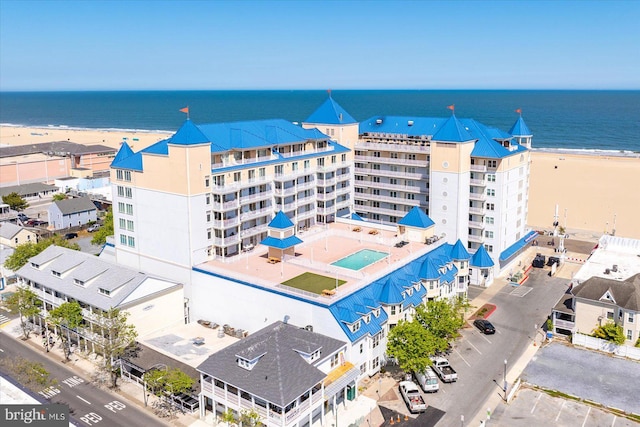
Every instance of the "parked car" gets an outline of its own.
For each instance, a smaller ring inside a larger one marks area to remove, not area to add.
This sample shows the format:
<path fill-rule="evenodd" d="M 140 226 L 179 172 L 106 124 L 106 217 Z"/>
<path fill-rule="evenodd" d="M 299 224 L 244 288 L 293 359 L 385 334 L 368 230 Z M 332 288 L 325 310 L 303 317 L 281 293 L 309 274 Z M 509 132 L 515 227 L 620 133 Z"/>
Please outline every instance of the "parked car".
<path fill-rule="evenodd" d="M 492 324 L 492 323 L 485 319 L 476 319 L 473 323 L 477 328 L 485 334 L 494 334 L 495 332 L 495 328 Z"/>
<path fill-rule="evenodd" d="M 26 214 L 22 213 L 18 213 L 17 216 L 17 217 L 20 221 L 25 222 L 29 220 L 29 218 Z"/>
<path fill-rule="evenodd" d="M 442 357 L 436 357 L 432 359 L 432 367 L 433 369 L 443 382 L 448 383 L 455 382 L 458 378 L 457 373 L 449 364 L 448 360 Z"/>
<path fill-rule="evenodd" d="M 424 398 L 422 397 L 416 384 L 411 381 L 402 381 L 399 386 L 400 392 L 410 412 L 413 413 L 425 412 L 427 408 Z"/>
<path fill-rule="evenodd" d="M 438 378 L 432 368 L 428 366 L 423 372 L 415 372 L 414 376 L 417 382 L 421 387 L 424 392 L 437 392 L 439 389 L 439 385 Z"/>
<path fill-rule="evenodd" d="M 101 226 L 100 224 L 94 224 L 87 228 L 88 233 L 89 232 L 93 232 L 98 230 Z"/>
<path fill-rule="evenodd" d="M 70 233 L 66 233 L 64 236 L 64 239 L 71 240 L 69 239 L 77 238 L 78 236 L 78 234 L 74 232 Z"/>

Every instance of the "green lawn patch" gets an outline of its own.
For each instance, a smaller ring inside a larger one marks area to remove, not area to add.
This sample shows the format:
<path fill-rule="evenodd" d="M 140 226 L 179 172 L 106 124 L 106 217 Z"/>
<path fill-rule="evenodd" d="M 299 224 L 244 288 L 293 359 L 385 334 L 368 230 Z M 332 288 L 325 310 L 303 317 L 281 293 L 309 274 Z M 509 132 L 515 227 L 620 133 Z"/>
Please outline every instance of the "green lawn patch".
<path fill-rule="evenodd" d="M 308 272 L 307 272 L 281 283 L 284 285 L 303 290 L 317 294 L 322 294 L 322 290 L 334 290 L 336 287 L 336 278 L 324 276 Z M 347 282 L 343 280 L 338 280 L 338 287 Z"/>

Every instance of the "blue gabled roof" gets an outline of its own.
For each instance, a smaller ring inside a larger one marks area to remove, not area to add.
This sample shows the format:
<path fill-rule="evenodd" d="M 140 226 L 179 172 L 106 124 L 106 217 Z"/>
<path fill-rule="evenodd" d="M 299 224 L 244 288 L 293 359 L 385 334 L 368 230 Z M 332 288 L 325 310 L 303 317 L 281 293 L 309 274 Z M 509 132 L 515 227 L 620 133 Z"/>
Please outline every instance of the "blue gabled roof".
<path fill-rule="evenodd" d="M 483 139 L 479 139 L 476 143 L 471 153 L 472 158 L 473 157 L 494 158 L 497 159 L 503 158 L 513 154 L 513 153 L 499 143 L 493 140 Z"/>
<path fill-rule="evenodd" d="M 268 227 L 278 229 L 286 229 L 294 226 L 293 222 L 281 211 L 278 211 L 275 216 L 268 225 Z"/>
<path fill-rule="evenodd" d="M 449 269 L 447 267 L 447 271 L 441 276 L 440 281 L 442 283 L 450 283 L 454 281 L 458 270 L 457 268 L 454 264 L 453 268 Z"/>
<path fill-rule="evenodd" d="M 113 160 L 111 164 L 112 166 L 117 163 L 134 154 L 133 150 L 130 147 L 126 142 L 123 142 L 121 146 Z"/>
<path fill-rule="evenodd" d="M 454 246 L 451 249 L 449 253 L 450 257 L 454 260 L 468 260 L 472 257 L 470 255 L 464 246 L 460 239 L 458 239 Z"/>
<path fill-rule="evenodd" d="M 454 142 L 467 142 L 475 139 L 468 131 L 462 123 L 452 114 L 452 116 L 444 122 L 432 137 L 433 141 Z"/>
<path fill-rule="evenodd" d="M 145 153 L 157 154 L 162 155 L 168 155 L 168 147 L 167 140 L 163 140 L 156 143 L 142 150 L 141 151 Z"/>
<path fill-rule="evenodd" d="M 520 250 L 525 247 L 528 243 L 535 239 L 536 236 L 538 236 L 538 231 L 530 231 L 530 232 L 503 251 L 500 255 L 499 260 L 504 261 L 510 258 Z"/>
<path fill-rule="evenodd" d="M 429 218 L 427 214 L 422 211 L 419 207 L 415 206 L 397 223 L 400 225 L 402 225 L 420 228 L 427 228 L 432 226 L 436 223 Z"/>
<path fill-rule="evenodd" d="M 264 239 L 260 244 L 278 249 L 287 249 L 303 242 L 301 239 L 296 236 L 290 236 L 283 239 L 279 239 L 274 237 L 269 236 Z"/>
<path fill-rule="evenodd" d="M 170 138 L 169 142 L 173 144 L 180 145 L 189 145 L 202 144 L 207 143 L 211 141 L 207 136 L 202 133 L 198 126 L 197 126 L 189 119 L 187 119 L 174 135 Z"/>
<path fill-rule="evenodd" d="M 372 286 L 368 286 L 357 291 L 336 303 L 329 306 L 329 310 L 351 342 L 354 342 L 366 335 L 372 336 L 378 333 L 382 330 L 382 326 L 388 319 L 387 313 L 381 308 L 379 303 L 375 303 L 375 307 L 370 304 L 375 301 L 376 297 L 374 296 Z M 371 315 L 369 324 L 361 320 L 359 331 L 353 332 L 349 329 L 349 325 L 362 318 L 362 315 L 357 314 L 357 310 L 362 310 L 363 306 Z M 373 310 L 380 308 L 378 317 L 375 317 Z"/>
<path fill-rule="evenodd" d="M 330 124 L 334 125 L 347 124 L 353 124 L 358 122 L 336 102 L 330 97 L 326 101 L 311 114 L 305 121 L 305 123 Z"/>
<path fill-rule="evenodd" d="M 470 266 L 482 268 L 494 267 L 494 263 L 483 245 L 481 245 L 476 252 L 471 258 L 470 262 Z"/>
<path fill-rule="evenodd" d="M 532 133 L 527 126 L 524 121 L 522 117 L 520 116 L 516 122 L 514 124 L 510 130 L 509 133 L 514 136 L 532 136 Z"/>

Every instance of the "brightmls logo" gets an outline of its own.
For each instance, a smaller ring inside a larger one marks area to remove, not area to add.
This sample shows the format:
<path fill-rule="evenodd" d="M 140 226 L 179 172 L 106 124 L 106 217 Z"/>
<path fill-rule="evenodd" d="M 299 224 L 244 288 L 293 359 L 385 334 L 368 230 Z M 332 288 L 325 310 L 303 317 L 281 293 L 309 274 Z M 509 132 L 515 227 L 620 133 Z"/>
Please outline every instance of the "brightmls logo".
<path fill-rule="evenodd" d="M 0 405 L 0 418 L 2 426 L 19 426 L 30 425 L 34 426 L 59 427 L 68 426 L 68 416 L 69 410 L 66 405 L 58 404 L 50 404 L 48 405 Z"/>

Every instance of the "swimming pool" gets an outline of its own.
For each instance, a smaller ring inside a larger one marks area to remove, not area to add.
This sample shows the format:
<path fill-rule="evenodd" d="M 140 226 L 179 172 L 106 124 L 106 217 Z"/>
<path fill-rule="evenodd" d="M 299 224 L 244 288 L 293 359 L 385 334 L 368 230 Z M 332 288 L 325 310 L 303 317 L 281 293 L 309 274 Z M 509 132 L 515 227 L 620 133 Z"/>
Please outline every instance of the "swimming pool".
<path fill-rule="evenodd" d="M 332 265 L 353 270 L 359 270 L 388 256 L 388 253 L 367 249 L 363 249 L 339 260 L 331 264 Z"/>

